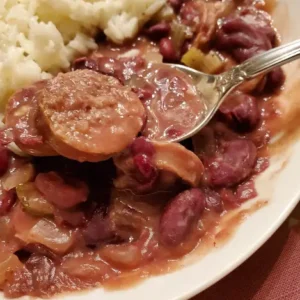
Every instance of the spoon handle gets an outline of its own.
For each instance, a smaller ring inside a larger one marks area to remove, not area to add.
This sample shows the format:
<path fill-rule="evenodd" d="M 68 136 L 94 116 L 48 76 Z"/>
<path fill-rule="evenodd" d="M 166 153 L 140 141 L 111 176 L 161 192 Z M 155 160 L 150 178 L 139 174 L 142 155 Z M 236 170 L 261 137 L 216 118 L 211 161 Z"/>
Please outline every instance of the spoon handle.
<path fill-rule="evenodd" d="M 240 71 L 245 74 L 241 75 L 246 79 L 251 79 L 259 75 L 271 70 L 276 67 L 281 66 L 298 58 L 300 58 L 300 39 L 292 42 L 272 49 L 268 51 L 257 55 L 247 60 L 239 66 Z"/>

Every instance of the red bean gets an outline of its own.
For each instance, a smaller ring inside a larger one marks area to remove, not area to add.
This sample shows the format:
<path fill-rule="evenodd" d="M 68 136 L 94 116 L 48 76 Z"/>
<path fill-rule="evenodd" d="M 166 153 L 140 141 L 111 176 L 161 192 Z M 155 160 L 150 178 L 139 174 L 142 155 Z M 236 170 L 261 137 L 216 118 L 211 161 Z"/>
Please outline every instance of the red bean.
<path fill-rule="evenodd" d="M 7 149 L 1 145 L 0 146 L 0 176 L 1 176 L 7 171 L 9 164 L 9 153 Z"/>
<path fill-rule="evenodd" d="M 152 157 L 154 154 L 155 150 L 153 144 L 143 137 L 138 137 L 140 138 L 136 138 L 131 146 L 131 151 L 132 155 L 146 154 L 147 156 Z"/>
<path fill-rule="evenodd" d="M 139 155 L 135 155 L 133 160 L 136 168 L 137 173 L 136 171 L 135 177 L 138 182 L 145 183 L 152 182 L 155 177 L 156 179 L 157 173 L 156 169 L 152 164 L 151 160 L 148 155 L 142 154 L 137 154 Z"/>
<path fill-rule="evenodd" d="M 239 63 L 261 52 L 271 49 L 276 39 L 276 32 L 269 22 L 268 15 L 264 12 L 247 8 L 245 8 L 225 18 L 218 31 L 216 32 L 215 45 L 217 49 L 229 52 Z"/>
<path fill-rule="evenodd" d="M 282 69 L 282 68 L 279 67 L 272 70 L 272 71 L 267 74 L 267 80 L 265 88 L 266 90 L 267 91 L 272 93 L 273 92 L 280 88 L 284 83 L 285 79 L 285 75 Z"/>
<path fill-rule="evenodd" d="M 160 234 L 160 241 L 163 245 L 168 246 L 176 246 L 180 244 L 186 237 L 191 229 L 192 225 L 198 221 L 205 208 L 205 195 L 200 189 L 194 188 L 185 191 L 181 193 L 169 202 L 164 211 L 161 217 L 160 222 L 159 230 Z"/>
<path fill-rule="evenodd" d="M 227 98 L 224 104 L 220 108 L 220 112 L 225 118 L 228 123 L 236 129 L 240 131 L 248 131 L 252 129 L 258 125 L 260 118 L 260 112 L 258 107 L 257 100 L 252 96 L 241 93 L 234 93 Z"/>
<path fill-rule="evenodd" d="M 176 50 L 171 39 L 169 38 L 162 38 L 159 44 L 159 49 L 165 61 L 174 61 L 178 60 L 178 55 Z"/>
<path fill-rule="evenodd" d="M 185 1 L 186 0 L 168 0 L 168 2 L 175 11 L 179 11 L 181 7 Z"/>
<path fill-rule="evenodd" d="M 170 24 L 165 22 L 160 22 L 162 23 L 158 23 L 148 28 L 146 31 L 147 36 L 148 36 L 153 40 L 159 40 L 164 37 L 167 37 L 169 34 L 171 29 Z"/>
<path fill-rule="evenodd" d="M 151 99 L 154 92 L 155 92 L 155 88 L 150 85 L 145 85 L 145 86 L 137 88 L 133 88 L 132 91 L 136 93 L 141 101 L 145 101 Z"/>
<path fill-rule="evenodd" d="M 253 170 L 256 162 L 257 154 L 257 150 L 253 142 L 249 140 L 243 139 L 234 139 L 236 140 L 227 141 L 223 142 L 219 150 L 221 150 L 215 156 L 204 161 L 206 169 L 206 173 L 208 182 L 211 186 L 216 187 L 228 187 L 233 186 L 239 183 L 249 176 Z"/>

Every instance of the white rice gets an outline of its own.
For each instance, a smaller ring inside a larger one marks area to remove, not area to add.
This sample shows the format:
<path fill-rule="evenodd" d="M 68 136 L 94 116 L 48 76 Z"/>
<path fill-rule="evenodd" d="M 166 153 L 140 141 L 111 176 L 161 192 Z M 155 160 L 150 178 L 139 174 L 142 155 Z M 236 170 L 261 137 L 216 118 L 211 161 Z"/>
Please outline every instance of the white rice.
<path fill-rule="evenodd" d="M 0 106 L 3 108 L 9 96 L 16 90 L 40 79 L 48 78 L 62 69 L 68 68 L 74 58 L 97 47 L 92 37 L 99 28 L 115 43 L 122 43 L 125 39 L 135 37 L 140 27 L 162 8 L 167 0 L 0 0 Z"/>

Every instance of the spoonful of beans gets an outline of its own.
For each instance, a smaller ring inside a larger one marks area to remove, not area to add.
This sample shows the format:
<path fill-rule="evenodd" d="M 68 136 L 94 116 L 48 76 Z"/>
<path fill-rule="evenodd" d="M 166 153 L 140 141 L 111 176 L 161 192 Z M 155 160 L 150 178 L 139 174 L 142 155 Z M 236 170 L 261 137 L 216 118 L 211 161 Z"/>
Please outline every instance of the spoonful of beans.
<path fill-rule="evenodd" d="M 183 72 L 191 78 L 199 96 L 202 100 L 204 109 L 201 118 L 193 128 L 176 137 L 168 139 L 171 142 L 179 142 L 193 136 L 201 130 L 212 118 L 228 94 L 235 88 L 244 82 L 252 79 L 271 70 L 276 67 L 281 66 L 299 58 L 300 58 L 300 40 L 295 41 L 257 55 L 234 67 L 228 71 L 217 75 L 209 75 L 183 65 L 173 64 L 169 64 L 169 66 Z"/>

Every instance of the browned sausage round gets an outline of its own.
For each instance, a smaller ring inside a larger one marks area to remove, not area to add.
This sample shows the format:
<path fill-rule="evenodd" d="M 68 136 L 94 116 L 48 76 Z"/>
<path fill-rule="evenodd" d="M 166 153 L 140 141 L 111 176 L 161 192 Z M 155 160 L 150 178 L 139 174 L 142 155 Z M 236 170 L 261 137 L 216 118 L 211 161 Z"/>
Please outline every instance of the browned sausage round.
<path fill-rule="evenodd" d="M 44 129 L 49 143 L 60 155 L 80 161 L 98 161 L 106 159 L 126 148 L 133 140 L 140 130 L 143 124 L 144 114 L 144 108 L 138 97 L 129 88 L 122 86 L 117 79 L 89 70 L 77 70 L 77 71 L 61 74 L 48 82 L 43 89 L 39 91 L 37 95 L 41 116 L 44 122 Z"/>
<path fill-rule="evenodd" d="M 35 156 L 41 156 L 56 155 L 56 152 L 45 142 L 44 138 L 38 129 L 39 125 L 38 107 L 37 100 L 35 96 L 37 91 L 43 88 L 46 83 L 44 80 L 33 85 L 18 91 L 10 98 L 6 108 L 5 122 L 7 127 L 12 129 L 14 140 L 18 147 L 26 153 Z"/>

